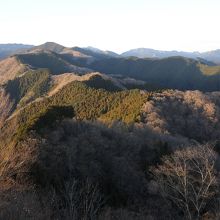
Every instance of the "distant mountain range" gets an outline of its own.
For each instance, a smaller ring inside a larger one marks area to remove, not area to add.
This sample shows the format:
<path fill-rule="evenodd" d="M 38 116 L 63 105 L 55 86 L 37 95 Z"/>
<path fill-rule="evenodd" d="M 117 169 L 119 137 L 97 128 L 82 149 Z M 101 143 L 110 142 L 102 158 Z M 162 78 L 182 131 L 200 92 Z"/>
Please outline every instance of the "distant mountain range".
<path fill-rule="evenodd" d="M 124 57 L 129 57 L 148 58 L 152 58 L 159 59 L 171 57 L 178 56 L 195 59 L 209 62 L 209 65 L 216 65 L 220 64 L 220 49 L 215 50 L 206 52 L 195 52 L 175 51 L 177 50 L 169 51 L 157 50 L 146 48 L 139 48 L 130 50 L 125 52 L 121 54 L 118 54 L 112 51 L 104 51 L 90 46 L 85 48 L 76 47 L 68 48 L 58 44 L 52 42 L 48 42 L 44 44 L 39 46 L 28 45 L 22 44 L 0 44 L 0 59 L 6 58 L 6 57 L 17 53 L 21 53 L 25 51 L 42 50 L 47 50 L 52 51 L 56 53 L 61 53 L 66 54 L 71 53 L 75 56 L 81 57 L 82 53 L 87 56 L 94 57 L 104 57 L 102 56 L 111 57 L 117 57 L 115 58 Z"/>
<path fill-rule="evenodd" d="M 6 58 L 6 57 L 18 52 L 28 49 L 34 46 L 32 45 L 16 44 L 0 44 L 0 59 Z"/>
<path fill-rule="evenodd" d="M 176 178 L 170 183 L 177 183 L 176 179 L 181 176 L 185 168 L 176 169 L 175 162 L 184 161 L 190 171 L 188 180 L 195 184 L 195 189 L 200 189 L 200 182 L 206 186 L 207 181 L 197 181 L 202 174 L 199 169 L 212 172 L 211 180 L 217 180 L 219 173 L 217 169 L 219 164 L 220 142 L 220 66 L 203 58 L 181 56 L 173 53 L 171 57 L 159 57 L 162 52 L 149 58 L 139 58 L 132 55 L 119 55 L 109 51 L 102 51 L 95 48 L 65 47 L 55 43 L 49 42 L 38 46 L 22 45 L 3 45 L 0 63 L 0 207 L 0 219 L 123 219 L 158 219 L 159 214 L 164 219 L 169 219 L 174 212 L 174 219 L 183 219 L 183 211 L 176 211 L 176 203 L 167 202 L 160 191 L 160 181 L 152 171 L 162 167 L 168 167 L 164 170 Z M 207 195 L 207 203 L 201 213 L 207 219 L 218 219 L 212 217 L 214 213 L 218 214 L 218 205 L 209 211 L 209 204 L 215 204 L 218 198 L 219 185 L 214 181 Z M 188 184 L 189 193 L 194 185 Z M 210 162 L 212 168 L 206 169 Z M 168 187 L 170 182 L 168 177 Z"/>
<path fill-rule="evenodd" d="M 220 50 L 216 50 L 202 53 L 198 52 L 192 52 L 174 51 L 163 51 L 145 48 L 140 48 L 136 49 L 133 49 L 123 53 L 120 55 L 123 56 L 127 57 L 132 56 L 142 58 L 165 58 L 175 56 L 180 56 L 188 58 L 192 58 L 194 59 L 201 58 L 214 63 L 216 64 L 220 64 Z"/>
<path fill-rule="evenodd" d="M 98 72 L 110 75 L 116 78 L 131 78 L 134 80 L 140 80 L 150 85 L 150 88 L 167 88 L 185 90 L 218 91 L 220 90 L 220 67 L 212 62 L 201 58 L 194 59 L 181 56 L 175 56 L 160 58 L 156 57 L 150 58 L 140 58 L 132 56 L 126 57 L 120 56 L 112 52 L 107 51 L 107 52 L 92 48 L 84 48 L 76 47 L 68 48 L 52 42 L 48 42 L 42 45 L 33 47 L 29 46 L 20 46 L 19 50 L 16 48 L 15 52 L 16 54 L 0 62 L 0 84 L 7 82 L 7 80 L 11 80 L 28 70 L 46 69 L 49 70 L 52 75 L 57 75 L 65 73 L 73 73 L 81 75 L 93 72 Z"/>
<path fill-rule="evenodd" d="M 140 58 L 132 56 L 126 57 L 107 51 L 103 51 L 93 48 L 84 48 L 76 47 L 68 48 L 51 42 L 36 46 L 21 45 L 9 46 L 11 49 L 4 45 L 4 51 L 8 50 L 8 56 L 0 61 L 0 144 L 2 141 L 2 146 L 8 144 L 12 141 L 21 139 L 32 129 L 44 128 L 44 124 L 40 121 L 46 119 L 50 120 L 50 111 L 55 110 L 55 117 L 61 113 L 65 116 L 70 114 L 72 118 L 74 114 L 76 119 L 96 120 L 100 120 L 104 122 L 122 121 L 128 123 L 133 123 L 141 120 L 140 113 L 145 101 L 152 98 L 152 94 L 157 94 L 158 98 L 162 92 L 173 90 L 182 90 L 184 94 L 191 100 L 190 96 L 194 93 L 184 93 L 184 90 L 200 90 L 201 92 L 195 91 L 199 96 L 204 92 L 220 91 L 220 66 L 201 58 L 194 59 L 181 56 L 176 56 L 160 58 Z M 49 113 L 42 117 L 40 116 L 49 110 Z M 213 101 L 217 93 L 213 93 Z M 209 109 L 209 104 L 205 108 Z"/>
<path fill-rule="evenodd" d="M 85 56 L 90 56 L 101 57 L 105 56 L 120 57 L 120 55 L 114 52 L 110 51 L 103 51 L 97 48 L 92 47 L 88 47 L 84 48 L 76 47 L 68 48 L 53 42 L 45 42 L 47 43 L 38 46 L 21 44 L 0 44 L 0 59 L 3 59 L 11 55 L 16 54 L 32 52 L 47 51 L 51 51 L 56 53 L 65 54 L 72 54 L 72 55 L 80 57 Z"/>
<path fill-rule="evenodd" d="M 29 131 L 43 132 L 48 126 L 65 118 L 74 118 L 78 120 L 99 120 L 100 122 L 111 123 L 115 121 L 121 121 L 128 124 L 133 123 L 145 123 L 144 118 L 148 116 L 142 113 L 145 102 L 149 101 L 150 107 L 145 109 L 148 113 L 152 112 L 152 97 L 155 96 L 155 101 L 160 102 L 168 98 L 171 90 L 183 90 L 180 93 L 176 91 L 173 96 L 177 100 L 162 107 L 166 109 L 174 108 L 173 112 L 179 110 L 179 102 L 184 102 L 185 96 L 193 106 L 192 110 L 188 110 L 188 103 L 184 104 L 182 118 L 188 117 L 188 122 L 192 120 L 190 112 L 197 116 L 196 123 L 200 120 L 209 128 L 211 123 L 215 123 L 215 131 L 219 123 L 213 114 L 218 114 L 217 93 L 206 93 L 207 97 L 202 95 L 202 92 L 220 91 L 220 66 L 202 58 L 196 59 L 179 56 L 160 58 L 152 58 L 124 57 L 108 51 L 101 51 L 95 48 L 65 47 L 55 43 L 49 42 L 38 46 L 28 46 L 21 45 L 9 50 L 8 56 L 0 61 L 0 149 L 18 142 L 29 135 Z M 179 124 L 179 120 L 177 116 L 170 125 L 171 129 Z M 194 105 L 195 100 L 191 96 L 195 94 L 199 97 L 199 101 Z M 202 111 L 197 106 L 203 106 L 204 99 L 207 103 Z M 157 115 L 155 119 L 154 125 L 158 127 Z M 196 136 L 204 136 L 195 130 Z M 185 92 L 185 90 L 201 90 L 190 92 Z M 185 132 L 184 122 L 183 129 L 180 134 Z M 170 112 L 167 110 L 163 110 L 161 118 L 163 113 Z M 212 134 L 211 129 L 204 128 Z M 191 128 L 191 123 L 186 126 Z M 158 108 L 155 112 L 160 112 Z M 195 126 L 200 127 L 200 123 Z"/>

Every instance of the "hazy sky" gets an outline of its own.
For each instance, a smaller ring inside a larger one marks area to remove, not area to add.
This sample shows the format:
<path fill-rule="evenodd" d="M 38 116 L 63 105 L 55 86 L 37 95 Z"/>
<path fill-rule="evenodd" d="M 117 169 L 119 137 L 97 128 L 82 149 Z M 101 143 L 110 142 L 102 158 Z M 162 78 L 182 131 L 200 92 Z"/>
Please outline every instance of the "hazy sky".
<path fill-rule="evenodd" d="M 90 46 L 121 52 L 133 48 L 144 47 L 165 50 L 205 51 L 220 48 L 220 0 L 0 0 L 0 43 L 25 43 L 38 45 L 48 41 L 53 41 L 66 46 Z"/>

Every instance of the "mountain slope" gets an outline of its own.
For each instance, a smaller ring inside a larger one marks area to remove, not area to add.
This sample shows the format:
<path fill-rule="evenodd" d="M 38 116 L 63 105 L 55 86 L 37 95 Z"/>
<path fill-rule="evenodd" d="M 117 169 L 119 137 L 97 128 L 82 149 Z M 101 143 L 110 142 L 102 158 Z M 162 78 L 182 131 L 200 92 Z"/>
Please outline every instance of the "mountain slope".
<path fill-rule="evenodd" d="M 96 119 L 118 105 L 118 100 L 121 100 L 120 103 L 127 102 L 126 96 L 131 97 L 129 94 L 139 94 L 130 92 L 131 86 L 136 89 L 136 81 L 131 79 L 119 79 L 99 73 L 90 73 L 83 75 L 79 75 L 72 73 L 66 73 L 58 75 L 54 75 L 47 69 L 38 69 L 36 70 L 30 69 L 21 75 L 5 82 L 5 84 L 0 87 L 1 91 L 2 103 L 0 107 L 0 112 L 2 112 L 1 122 L 2 126 L 6 119 L 10 121 L 10 118 L 16 117 L 21 114 L 25 116 L 25 113 L 19 113 L 25 111 L 23 110 L 29 108 L 33 112 L 29 115 L 32 115 L 52 105 L 58 106 L 69 105 L 73 106 L 76 116 L 82 119 Z M 151 90 L 152 88 L 147 85 L 143 84 L 143 82 L 137 82 L 137 89 L 141 83 L 146 89 Z M 21 124 L 27 121 L 22 119 Z M 131 111 L 129 114 L 133 114 Z"/>
<path fill-rule="evenodd" d="M 174 56 L 182 56 L 188 58 L 194 58 L 192 59 L 202 58 L 208 61 L 212 62 L 216 64 L 220 64 L 220 50 L 217 50 L 205 52 L 199 53 L 201 52 L 193 52 L 175 51 L 167 51 L 157 50 L 146 48 L 136 48 L 138 49 L 133 49 L 125 52 L 121 54 L 121 56 L 126 57 L 132 57 L 132 56 L 140 58 L 157 58 L 161 59 L 162 58 L 166 58 Z"/>
<path fill-rule="evenodd" d="M 99 89 L 104 89 L 108 91 L 116 91 L 125 90 L 127 89 L 125 85 L 120 81 L 122 80 L 115 79 L 111 77 L 97 72 L 92 72 L 94 73 L 90 73 L 83 75 L 78 75 L 71 73 L 66 73 L 58 75 L 55 75 L 51 76 L 51 88 L 48 92 L 48 96 L 51 96 L 56 93 L 68 84 L 74 81 L 84 82 L 86 85 L 92 88 Z"/>
<path fill-rule="evenodd" d="M 16 55 L 0 62 L 0 85 L 30 69 L 48 69 L 53 75 L 57 75 L 65 73 L 74 73 L 82 75 L 91 72 L 99 72 L 110 75 L 114 78 L 131 78 L 137 81 L 139 80 L 143 81 L 146 85 L 142 84 L 138 88 L 136 83 L 130 85 L 130 88 L 150 89 L 161 88 L 167 88 L 185 90 L 219 91 L 220 89 L 220 66 L 212 65 L 212 63 L 206 62 L 202 59 L 197 60 L 181 57 L 173 57 L 161 59 L 141 59 L 133 57 L 127 58 L 118 58 L 112 57 L 81 48 L 68 49 L 69 52 L 65 51 L 68 50 L 60 45 L 50 43 L 43 45 L 44 48 L 58 51 L 61 53 L 57 53 L 46 50 L 32 50 L 26 53 Z M 129 88 L 127 82 L 124 88 Z M 94 82 L 97 86 L 98 81 Z M 121 85 L 125 83 L 124 79 Z M 78 54 L 74 54 L 77 50 Z"/>
<path fill-rule="evenodd" d="M 30 66 L 33 68 L 37 69 L 40 68 L 46 68 L 50 70 L 53 74 L 59 74 L 67 72 L 73 72 L 82 74 L 83 73 L 91 72 L 92 71 L 86 68 L 83 68 L 73 65 L 64 59 L 60 55 L 53 52 L 46 51 L 42 52 L 43 51 L 39 51 L 36 53 L 32 53 L 22 54 L 16 55 L 20 62 Z"/>
<path fill-rule="evenodd" d="M 111 51 L 103 51 L 96 48 L 90 47 L 85 48 L 75 47 L 65 47 L 59 44 L 52 42 L 46 42 L 46 43 L 32 48 L 26 51 L 32 53 L 33 53 L 41 51 L 48 51 L 53 52 L 59 54 L 71 55 L 75 57 L 82 58 L 87 58 L 100 59 L 110 57 L 119 57 L 119 55 Z"/>
<path fill-rule="evenodd" d="M 52 42 L 47 42 L 43 44 L 35 47 L 31 48 L 31 50 L 28 50 L 32 52 L 36 50 L 36 51 L 39 50 L 51 51 L 52 52 L 58 53 L 62 52 L 65 48 L 65 47 L 56 43 Z"/>
<path fill-rule="evenodd" d="M 199 217 L 204 218 L 211 212 L 210 219 L 216 219 L 219 212 L 218 199 L 218 167 L 220 147 L 220 92 L 182 91 L 167 89 L 165 87 L 188 89 L 219 90 L 220 67 L 205 62 L 181 57 L 175 57 L 163 59 L 115 58 L 107 56 L 96 56 L 79 49 L 79 53 L 71 52 L 71 48 L 63 48 L 48 42 L 46 49 L 39 48 L 23 54 L 15 55 L 3 61 L 0 66 L 1 74 L 4 78 L 0 88 L 0 219 L 105 219 L 136 219 L 183 219 L 184 209 L 178 211 L 176 207 L 176 198 L 173 202 L 165 198 L 160 189 L 161 179 L 155 178 L 158 174 L 151 171 L 162 167 L 161 175 L 171 174 L 174 179 L 171 185 L 179 178 L 185 168 L 178 169 L 175 162 L 184 161 L 193 182 L 190 186 L 201 189 L 198 175 L 203 176 L 204 167 L 211 172 L 213 183 L 204 201 L 204 208 Z M 87 72 L 89 69 L 100 69 L 105 73 L 95 72 Z M 168 176 L 168 186 L 170 190 L 170 177 Z M 193 214 L 195 209 L 190 206 Z M 216 218 L 211 213 L 217 213 Z M 73 73 L 74 69 L 79 74 Z M 80 57 L 82 53 L 86 57 Z M 209 208 L 210 204 L 216 204 Z"/>
<path fill-rule="evenodd" d="M 16 44 L 15 44 L 0 44 L 0 60 L 5 58 L 11 55 L 20 51 L 28 49 L 33 47 L 33 45 Z"/>
<path fill-rule="evenodd" d="M 179 136 L 186 137 L 200 141 L 208 141 L 220 138 L 220 92 L 210 93 L 203 93 L 199 91 L 185 91 L 187 92 L 169 90 L 161 93 L 155 93 L 151 96 L 150 100 L 143 105 L 142 122 L 154 130 L 159 133 L 170 134 Z"/>
<path fill-rule="evenodd" d="M 143 94 L 138 90 L 131 90 L 116 92 L 109 92 L 105 90 L 92 88 L 86 85 L 86 83 L 74 81 L 66 85 L 51 96 L 46 96 L 42 98 L 32 102 L 22 108 L 18 109 L 7 120 L 4 127 L 2 128 L 1 133 L 3 135 L 9 132 L 14 135 L 11 137 L 17 137 L 21 138 L 27 131 L 29 131 L 39 114 L 52 106 L 70 106 L 73 108 L 75 117 L 80 120 L 86 119 L 87 120 L 95 120 L 117 107 L 122 110 L 126 106 L 130 105 L 132 103 L 136 100 L 136 105 L 135 105 L 127 110 L 127 117 L 123 118 L 124 111 L 117 111 L 117 115 L 113 116 L 115 114 L 111 113 L 111 117 L 115 117 L 114 120 L 123 120 L 128 123 L 137 120 L 141 110 L 141 106 L 143 105 L 149 95 Z M 6 142 L 11 140 L 9 136 L 9 139 L 5 139 Z"/>
<path fill-rule="evenodd" d="M 140 58 L 166 58 L 174 56 L 181 56 L 189 58 L 196 58 L 200 56 L 200 53 L 198 52 L 192 52 L 174 51 L 167 51 L 157 50 L 146 48 L 139 48 L 137 49 L 133 49 L 125 52 L 121 54 L 121 56 L 128 57 L 132 56 Z"/>
<path fill-rule="evenodd" d="M 2 87 L 4 88 L 6 93 L 10 95 L 10 99 L 13 100 L 14 106 L 15 104 L 14 109 L 18 108 L 18 106 L 21 107 L 41 96 L 45 94 L 49 89 L 50 87 L 50 75 L 48 70 L 43 69 L 41 70 L 34 70 L 36 71 L 30 70 L 28 71 L 23 75 L 14 79 L 15 80 L 10 80 Z"/>
<path fill-rule="evenodd" d="M 217 64 L 220 64 L 220 49 L 212 51 L 202 53 L 201 56 L 201 57 L 205 59 L 213 62 Z"/>
<path fill-rule="evenodd" d="M 0 101 L 1 99 L 0 104 L 0 128 L 4 126 L 5 121 L 10 115 L 13 111 L 14 102 L 11 100 L 10 95 L 6 93 L 4 89 L 0 88 Z"/>
<path fill-rule="evenodd" d="M 5 83 L 6 82 L 11 79 L 13 79 L 17 76 L 25 72 L 28 68 L 28 67 L 19 61 L 20 60 L 16 58 L 18 57 L 12 57 L 5 59 L 1 61 L 0 62 L 0 85 Z"/>
<path fill-rule="evenodd" d="M 96 53 L 100 53 L 101 54 L 110 56 L 115 57 L 120 57 L 120 55 L 112 51 L 107 51 L 109 50 L 105 51 L 101 50 L 97 48 L 91 47 L 92 46 L 84 48 L 85 49 L 92 51 Z"/>
<path fill-rule="evenodd" d="M 220 90 L 220 75 L 219 73 L 220 67 L 217 66 L 215 67 L 205 65 L 195 60 L 181 57 L 169 57 L 171 58 L 159 59 L 150 59 L 128 58 L 118 58 L 120 59 L 113 58 L 95 61 L 88 66 L 96 71 L 102 72 L 108 74 L 118 75 L 119 74 L 125 77 L 129 77 L 144 81 L 151 84 L 166 88 L 178 89 L 183 90 L 192 90 L 213 91 Z"/>

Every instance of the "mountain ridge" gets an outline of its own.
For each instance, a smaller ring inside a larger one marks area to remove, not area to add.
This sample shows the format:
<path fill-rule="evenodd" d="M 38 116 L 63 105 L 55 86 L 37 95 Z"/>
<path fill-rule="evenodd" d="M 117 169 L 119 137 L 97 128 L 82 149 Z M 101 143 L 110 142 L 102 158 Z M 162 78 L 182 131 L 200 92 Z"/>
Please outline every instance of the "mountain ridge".
<path fill-rule="evenodd" d="M 184 211 L 176 212 L 176 203 L 167 202 L 159 189 L 160 181 L 152 177 L 152 169 L 163 165 L 165 160 L 173 155 L 180 161 L 187 161 L 204 170 L 204 162 L 209 165 L 209 160 L 205 159 L 211 142 L 210 148 L 213 152 L 210 161 L 214 158 L 214 151 L 219 154 L 220 132 L 220 67 L 203 59 L 195 59 L 178 56 L 162 58 L 114 57 L 93 49 L 77 48 L 68 48 L 52 43 L 47 43 L 10 56 L 0 62 L 0 200 L 0 219 L 95 219 L 136 219 L 170 219 L 171 215 L 176 219 L 182 219 Z M 217 203 L 216 212 L 219 210 L 217 189 L 218 184 L 207 199 L 207 205 Z M 199 184 L 198 179 L 199 170 L 188 168 L 187 173 L 195 175 L 190 179 L 195 180 L 195 186 Z M 179 175 L 168 160 L 168 172 L 182 178 L 182 167 Z M 213 170 L 207 169 L 218 177 L 219 171 L 212 163 Z M 180 157 L 176 157 L 178 150 L 188 150 Z M 203 217 L 209 209 L 205 208 Z M 187 154 L 190 160 L 184 158 Z M 219 155 L 216 162 L 220 160 Z"/>
<path fill-rule="evenodd" d="M 11 43 L 9 44 L 0 44 L 0 60 L 8 57 L 9 56 L 14 54 L 15 53 L 22 51 L 24 51 L 33 47 L 33 45 L 21 44 L 15 44 Z"/>
<path fill-rule="evenodd" d="M 137 49 L 132 49 L 122 53 L 121 56 L 126 57 L 134 56 L 140 58 L 165 58 L 175 56 L 181 56 L 195 59 L 202 58 L 208 61 L 210 61 L 216 64 L 220 64 L 220 49 L 212 50 L 213 51 L 201 52 L 196 51 L 194 52 L 189 52 L 173 50 L 169 51 L 163 50 L 157 50 L 149 48 L 135 48 Z"/>
<path fill-rule="evenodd" d="M 91 72 L 100 72 L 117 78 L 118 75 L 123 78 L 130 78 L 143 81 L 147 84 L 157 88 L 165 88 L 185 90 L 218 91 L 220 88 L 220 67 L 203 59 L 196 59 L 179 56 L 160 58 L 119 57 L 111 56 L 79 47 L 67 48 L 52 42 L 48 42 L 48 43 L 29 49 L 25 52 L 19 53 L 7 59 L 15 63 L 9 65 L 6 58 L 0 62 L 0 78 L 2 78 L 2 83 L 6 82 L 7 80 L 20 75 L 27 69 L 48 69 L 52 75 L 57 75 L 65 73 L 75 73 L 82 75 Z M 10 67 L 17 66 L 23 66 L 22 70 Z"/>
<path fill-rule="evenodd" d="M 203 52 L 195 51 L 191 52 L 174 50 L 158 50 L 150 48 L 140 47 L 142 48 L 136 48 L 125 51 L 121 53 L 117 53 L 113 51 L 105 50 L 105 51 L 91 46 L 85 47 L 76 47 L 78 46 L 70 47 L 66 47 L 57 43 L 53 42 L 47 42 L 38 46 L 23 44 L 0 44 L 0 59 L 6 58 L 8 56 L 18 53 L 31 52 L 39 50 L 47 50 L 58 53 L 69 54 L 74 54 L 74 55 L 78 54 L 78 57 L 82 57 L 96 54 L 96 57 L 106 56 L 107 57 L 128 57 L 133 56 L 140 58 L 165 58 L 175 56 L 181 56 L 189 58 L 197 59 L 201 58 L 208 61 L 212 62 L 216 64 L 220 64 L 220 49 L 217 49 Z M 83 54 L 84 51 L 87 55 Z"/>

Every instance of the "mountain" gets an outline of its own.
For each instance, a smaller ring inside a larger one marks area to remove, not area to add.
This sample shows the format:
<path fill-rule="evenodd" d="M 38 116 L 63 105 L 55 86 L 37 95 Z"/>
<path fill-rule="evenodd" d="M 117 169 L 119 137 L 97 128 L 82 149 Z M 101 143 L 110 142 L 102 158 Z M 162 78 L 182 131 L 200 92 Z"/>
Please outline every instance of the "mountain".
<path fill-rule="evenodd" d="M 95 219 L 136 219 L 184 219 L 185 205 L 176 206 L 176 201 L 182 201 L 185 196 L 182 182 L 187 178 L 188 196 L 193 199 L 189 202 L 192 219 L 205 218 L 210 214 L 210 219 L 218 219 L 219 215 L 218 194 L 219 186 L 220 132 L 220 67 L 202 58 L 196 59 L 177 56 L 166 58 L 146 58 L 110 56 L 93 48 L 67 48 L 54 43 L 47 43 L 12 55 L 0 61 L 0 219 L 65 219 Z M 197 190 L 202 197 L 201 215 L 197 215 L 197 209 L 195 205 L 199 200 Z M 174 197 L 167 196 L 161 189 L 174 190 Z M 161 178 L 157 178 L 158 169 L 161 169 Z M 163 180 L 168 174 L 167 183 Z"/>
<path fill-rule="evenodd" d="M 56 43 L 52 42 L 47 42 L 41 45 L 37 46 L 36 46 L 32 48 L 29 50 L 28 51 L 32 52 L 40 50 L 49 51 L 53 52 L 58 53 L 62 52 L 65 48 L 65 47 Z"/>
<path fill-rule="evenodd" d="M 217 64 L 220 64 L 220 50 L 215 50 L 213 51 L 205 52 L 201 54 L 201 57 L 205 59 L 213 62 Z"/>
<path fill-rule="evenodd" d="M 116 57 L 120 56 L 114 53 L 115 52 L 107 51 L 102 51 L 98 49 L 90 47 L 88 48 L 72 47 L 65 47 L 56 43 L 52 42 L 47 42 L 47 43 L 31 48 L 19 54 L 37 54 L 52 53 L 57 56 L 59 56 L 61 60 L 62 59 L 71 64 L 80 67 L 84 67 L 90 63 L 95 62 L 93 61 L 103 59 L 106 58 Z"/>
<path fill-rule="evenodd" d="M 194 58 L 199 57 L 200 53 L 199 52 L 195 52 L 191 53 L 190 52 L 174 51 L 167 51 L 157 50 L 146 48 L 140 48 L 136 49 L 133 49 L 125 52 L 121 54 L 122 56 L 127 57 L 132 57 L 132 56 L 140 58 L 165 58 L 175 56 L 181 56 L 189 58 Z"/>
<path fill-rule="evenodd" d="M 20 62 L 18 58 L 15 56 L 5 59 L 0 61 L 0 85 L 5 83 L 6 82 L 11 79 L 13 79 L 26 71 L 28 68 L 25 64 Z"/>
<path fill-rule="evenodd" d="M 143 59 L 132 57 L 128 58 L 111 58 L 102 60 L 98 60 L 91 63 L 88 67 L 96 71 L 101 72 L 108 74 L 118 75 L 118 74 L 124 77 L 130 77 L 135 79 L 144 81 L 151 84 L 156 85 L 163 88 L 168 88 L 184 90 L 191 90 L 214 91 L 220 91 L 220 66 L 210 66 L 193 59 L 181 57 L 172 57 L 161 59 Z"/>
<path fill-rule="evenodd" d="M 102 51 L 98 49 L 89 47 L 90 48 L 84 48 L 76 47 L 71 48 L 75 51 L 81 52 L 81 53 L 94 58 L 96 59 L 100 59 L 113 57 L 117 57 L 120 56 L 115 53 L 110 51 Z"/>
<path fill-rule="evenodd" d="M 115 57 L 120 57 L 120 55 L 112 51 L 104 51 L 97 48 L 95 48 L 90 46 L 85 48 L 83 48 L 91 51 L 92 51 L 96 53 L 100 53 L 101 54 L 110 56 Z"/>
<path fill-rule="evenodd" d="M 54 52 L 60 54 L 71 55 L 75 57 L 82 58 L 86 57 L 92 59 L 96 58 L 97 59 L 111 57 L 117 58 L 124 57 L 152 58 L 166 58 L 174 56 L 180 56 L 188 58 L 197 59 L 203 59 L 207 61 L 216 64 L 220 64 L 220 50 L 215 50 L 201 53 L 197 52 L 171 51 L 167 51 L 157 50 L 146 48 L 139 48 L 130 50 L 125 52 L 120 55 L 112 51 L 104 51 L 97 48 L 91 47 L 82 48 L 78 47 L 65 47 L 59 44 L 52 42 L 45 42 L 47 43 L 37 46 L 21 44 L 0 44 L 0 60 L 14 54 L 21 53 L 45 51 L 49 51 Z"/>
<path fill-rule="evenodd" d="M 38 51 L 39 56 L 43 56 L 46 52 L 48 50 L 53 52 L 53 56 L 59 56 L 59 63 L 61 60 L 65 63 L 82 68 L 86 68 L 87 72 L 90 70 L 112 75 L 116 78 L 119 74 L 124 78 L 129 77 L 136 80 L 141 80 L 148 84 L 149 87 L 160 88 L 168 88 L 185 90 L 189 89 L 193 90 L 212 91 L 220 90 L 220 86 L 219 82 L 220 78 L 220 67 L 213 63 L 202 58 L 193 59 L 191 58 L 186 58 L 187 54 L 183 52 L 183 57 L 177 56 L 173 56 L 166 58 L 158 59 L 160 58 L 140 59 L 132 57 L 128 58 L 110 56 L 95 48 L 82 48 L 76 47 L 70 48 L 66 48 L 60 45 L 53 43 L 47 43 L 40 46 L 41 52 Z M 71 72 L 71 67 L 68 72 L 64 65 L 59 65 L 53 69 L 51 68 L 52 72 L 57 73 L 57 71 L 60 67 L 60 73 Z M 41 66 L 41 68 L 47 68 L 47 65 Z M 30 57 L 30 54 L 24 56 Z M 159 53 L 163 55 L 163 51 Z M 64 71 L 61 70 L 63 67 Z"/>
<path fill-rule="evenodd" d="M 212 62 L 216 64 L 220 64 L 220 50 L 216 50 L 207 52 L 199 53 L 201 52 L 192 52 L 174 51 L 164 51 L 151 49 L 145 48 L 139 48 L 137 49 L 133 49 L 125 52 L 121 54 L 121 56 L 126 57 L 132 57 L 132 56 L 140 58 L 157 58 L 161 59 L 162 58 L 166 58 L 174 56 L 180 56 L 188 58 L 199 59 L 197 58 L 202 58 L 208 61 Z"/>
<path fill-rule="evenodd" d="M 72 64 L 67 61 L 60 55 L 56 53 L 49 51 L 41 51 L 41 50 L 33 53 L 31 52 L 24 54 L 19 54 L 14 56 L 22 63 L 36 69 L 41 68 L 46 68 L 50 70 L 53 74 L 58 74 L 68 72 L 73 72 L 82 74 L 83 73 L 90 72 L 92 71 L 86 68 L 76 66 Z"/>
<path fill-rule="evenodd" d="M 59 54 L 67 55 L 71 55 L 75 57 L 82 58 L 97 58 L 95 59 L 110 57 L 119 57 L 119 55 L 113 52 L 109 51 L 103 51 L 99 49 L 92 47 L 83 48 L 77 47 L 65 47 L 56 43 L 52 42 L 46 42 L 46 43 L 32 48 L 26 51 L 32 53 L 42 51 L 50 51 Z"/>
<path fill-rule="evenodd" d="M 122 83 L 122 80 L 112 79 L 114 78 L 98 73 L 91 73 L 81 76 L 71 73 L 67 73 L 59 75 L 51 75 L 49 71 L 45 69 L 40 69 L 36 70 L 29 70 L 19 77 L 10 80 L 1 87 L 2 104 L 0 106 L 0 111 L 5 113 L 0 115 L 0 127 L 3 127 L 2 134 L 12 128 L 11 132 L 15 132 L 14 135 L 22 135 L 27 129 L 25 124 L 27 123 L 27 127 L 31 126 L 35 117 L 41 112 L 51 106 L 71 106 L 74 108 L 75 116 L 80 119 L 94 120 L 105 114 L 114 108 L 123 105 L 131 99 L 136 99 L 136 104 L 138 104 L 136 111 L 132 108 L 128 111 L 125 121 L 135 120 L 133 114 L 138 111 L 143 102 L 145 95 L 140 93 L 138 90 L 130 90 L 126 88 L 126 82 Z M 122 117 L 123 111 L 117 117 Z M 4 124 L 4 120 L 6 123 L 6 118 L 7 120 L 6 127 Z"/>
<path fill-rule="evenodd" d="M 66 48 L 60 45 L 53 43 L 46 43 L 5 59 L 0 62 L 0 85 L 2 101 L 0 112 L 2 112 L 0 119 L 1 124 L 5 129 L 4 122 L 7 118 L 7 126 L 11 127 L 10 123 L 19 124 L 21 122 L 14 122 L 14 119 L 24 121 L 30 120 L 32 116 L 40 111 L 40 106 L 44 109 L 51 106 L 72 106 L 75 111 L 75 116 L 81 119 L 94 120 L 98 119 L 107 122 L 114 120 L 123 120 L 125 122 L 135 121 L 138 116 L 140 105 L 134 111 L 132 100 L 136 99 L 137 103 L 143 98 L 137 94 L 142 94 L 140 90 L 152 92 L 167 89 L 192 90 L 199 90 L 209 92 L 216 91 L 220 91 L 220 67 L 201 59 L 197 60 L 183 57 L 172 57 L 160 59 L 143 59 L 135 57 L 124 58 L 105 55 L 96 50 L 87 49 L 75 47 L 73 48 Z M 122 116 L 125 111 L 127 116 Z M 73 52 L 79 52 L 77 55 Z"/>
<path fill-rule="evenodd" d="M 28 49 L 0 62 L 0 82 L 1 84 L 22 74 L 27 70 L 48 69 L 52 75 L 57 75 L 65 73 L 85 74 L 90 72 L 98 72 L 106 74 L 118 79 L 121 77 L 123 79 L 130 78 L 134 81 L 130 84 L 130 88 L 151 89 L 158 88 L 165 88 L 186 90 L 216 91 L 220 90 L 220 67 L 212 62 L 202 58 L 193 59 L 180 56 L 173 56 L 166 58 L 150 58 L 122 57 L 112 56 L 95 48 L 87 48 L 87 49 L 78 47 L 68 48 L 52 42 L 49 42 L 42 45 Z M 136 81 L 142 81 L 138 88 Z M 161 57 L 163 54 L 161 51 L 160 53 Z"/>
<path fill-rule="evenodd" d="M 30 52 L 23 54 L 14 55 L 0 62 L 0 85 L 2 100 L 2 104 L 0 112 L 5 112 L 0 119 L 1 123 L 14 112 L 39 98 L 47 97 L 51 97 L 58 93 L 63 88 L 76 81 L 83 82 L 88 88 L 99 89 L 103 89 L 110 92 L 123 91 L 138 88 L 149 90 L 154 90 L 158 88 L 142 81 L 128 78 L 119 78 L 99 73 L 95 73 L 90 69 L 82 67 L 79 67 L 67 62 L 61 55 L 50 51 L 35 51 L 34 53 Z M 80 101 L 85 101 L 83 96 Z M 70 95 L 76 96 L 77 94 L 71 94 Z"/>
<path fill-rule="evenodd" d="M 33 45 L 16 44 L 0 44 L 0 60 L 5 58 L 19 51 L 25 50 L 33 47 Z"/>
<path fill-rule="evenodd" d="M 0 59 L 6 58 L 7 57 L 11 55 L 23 53 L 31 53 L 47 51 L 53 52 L 59 54 L 70 54 L 76 57 L 90 57 L 92 56 L 97 58 L 110 57 L 119 57 L 120 55 L 111 51 L 103 51 L 97 48 L 91 47 L 82 48 L 78 47 L 65 47 L 61 45 L 54 42 L 47 42 L 43 44 L 38 46 L 19 44 L 0 44 Z"/>

